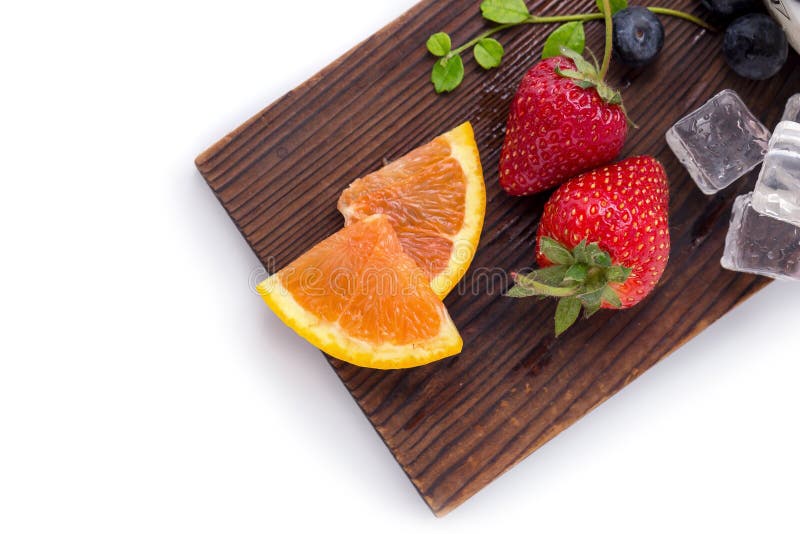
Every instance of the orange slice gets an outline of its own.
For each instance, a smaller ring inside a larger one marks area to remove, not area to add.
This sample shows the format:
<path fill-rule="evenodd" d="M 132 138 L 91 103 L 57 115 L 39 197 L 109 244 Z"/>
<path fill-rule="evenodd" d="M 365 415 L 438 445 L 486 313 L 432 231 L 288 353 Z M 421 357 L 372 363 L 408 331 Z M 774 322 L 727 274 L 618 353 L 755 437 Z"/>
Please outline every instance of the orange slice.
<path fill-rule="evenodd" d="M 461 352 L 461 338 L 441 301 L 429 286 L 427 276 L 403 250 L 399 240 L 387 217 L 375 215 L 346 227 L 317 245 L 280 271 L 259 284 L 258 290 L 267 304 L 285 323 L 313 345 L 336 358 L 361 366 L 382 369 L 396 369 L 422 365 Z"/>
<path fill-rule="evenodd" d="M 443 299 L 466 273 L 477 249 L 485 213 L 486 197 L 483 173 L 471 123 L 465 123 L 453 130 L 416 149 L 379 170 L 353 182 L 341 195 L 338 202 L 338 208 L 345 218 L 345 226 L 350 225 L 378 213 L 387 215 L 399 238 L 404 250 L 427 274 L 432 290 Z"/>

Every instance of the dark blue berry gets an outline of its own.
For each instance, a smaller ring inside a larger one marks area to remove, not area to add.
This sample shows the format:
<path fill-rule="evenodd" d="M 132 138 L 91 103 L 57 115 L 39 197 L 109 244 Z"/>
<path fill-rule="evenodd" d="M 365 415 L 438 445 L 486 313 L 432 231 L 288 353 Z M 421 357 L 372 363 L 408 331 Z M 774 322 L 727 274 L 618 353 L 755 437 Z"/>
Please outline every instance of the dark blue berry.
<path fill-rule="evenodd" d="M 658 17 L 646 8 L 638 6 L 634 6 L 618 11 L 613 17 L 613 49 L 618 59 L 627 66 L 634 67 L 642 67 L 653 62 L 663 47 L 664 41 L 664 29 Z"/>
<path fill-rule="evenodd" d="M 769 78 L 778 73 L 786 61 L 788 54 L 788 44 L 786 36 L 781 27 L 769 16 L 762 14 L 750 14 L 737 19 L 729 25 L 724 36 L 723 47 L 724 56 L 728 64 L 737 74 L 748 79 L 761 80 Z"/>
<path fill-rule="evenodd" d="M 735 15 L 739 15 L 756 11 L 762 6 L 760 0 L 702 0 L 702 5 L 711 12 L 722 17 L 731 17 Z"/>

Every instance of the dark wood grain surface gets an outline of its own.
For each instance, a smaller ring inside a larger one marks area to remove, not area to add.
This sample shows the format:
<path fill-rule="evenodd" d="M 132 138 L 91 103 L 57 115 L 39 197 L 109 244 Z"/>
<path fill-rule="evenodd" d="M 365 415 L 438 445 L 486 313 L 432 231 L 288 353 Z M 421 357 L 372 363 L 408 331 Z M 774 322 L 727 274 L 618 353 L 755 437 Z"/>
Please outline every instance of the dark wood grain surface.
<path fill-rule="evenodd" d="M 352 181 L 467 119 L 474 125 L 487 181 L 487 214 L 481 244 L 467 281 L 445 301 L 466 343 L 462 355 L 417 369 L 387 372 L 364 369 L 330 359 L 335 370 L 435 514 L 450 511 L 762 287 L 768 280 L 721 270 L 719 264 L 733 198 L 752 188 L 755 173 L 714 197 L 706 197 L 695 187 L 666 145 L 663 134 L 673 122 L 723 88 L 734 88 L 768 127 L 776 125 L 787 97 L 800 90 L 800 62 L 794 52 L 780 74 L 765 83 L 739 79 L 725 65 L 720 52 L 721 38 L 680 20 L 663 18 L 667 43 L 656 65 L 638 72 L 612 65 L 612 82 L 622 89 L 630 116 L 640 126 L 630 133 L 623 155 L 652 154 L 664 163 L 671 180 L 671 234 L 673 247 L 668 268 L 658 289 L 642 305 L 625 312 L 604 311 L 573 328 L 569 336 L 555 341 L 552 330 L 553 303 L 502 298 L 502 277 L 475 277 L 480 271 L 522 269 L 532 265 L 534 236 L 546 194 L 524 199 L 507 197 L 497 184 L 497 167 L 509 102 L 522 75 L 536 60 L 551 26 L 527 26 L 500 34 L 508 54 L 502 67 L 485 74 L 468 58 L 465 84 L 449 96 L 436 96 L 427 82 L 433 59 L 425 53 L 424 42 L 433 31 L 447 30 L 460 44 L 484 28 L 476 0 L 424 1 L 198 156 L 197 166 L 263 264 L 280 268 L 343 225 L 335 203 L 341 191 Z M 572 13 L 590 10 L 593 0 L 529 3 L 532 13 Z M 602 52 L 602 24 L 588 23 L 588 42 L 598 55 Z M 703 14 L 695 1 L 665 1 L 658 4 Z"/>

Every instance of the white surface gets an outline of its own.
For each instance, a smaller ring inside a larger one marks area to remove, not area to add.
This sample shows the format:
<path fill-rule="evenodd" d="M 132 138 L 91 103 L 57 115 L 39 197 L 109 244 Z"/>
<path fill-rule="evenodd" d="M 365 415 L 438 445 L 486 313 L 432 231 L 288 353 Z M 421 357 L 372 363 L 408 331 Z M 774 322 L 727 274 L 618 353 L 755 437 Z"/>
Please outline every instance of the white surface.
<path fill-rule="evenodd" d="M 307 526 L 352 532 L 490 532 L 513 526 L 525 532 L 798 532 L 800 491 L 799 374 L 800 284 L 776 283 L 746 303 L 446 518 L 435 519 L 323 358 L 279 323 L 249 289 L 249 276 L 259 264 L 193 167 L 193 158 L 210 143 L 409 7 L 414 1 L 315 0 L 293 8 L 291 2 L 160 3 L 58 2 L 10 4 L 0 19 L 0 145 L 2 152 L 2 331 L 0 335 L 0 533 L 291 532 Z"/>

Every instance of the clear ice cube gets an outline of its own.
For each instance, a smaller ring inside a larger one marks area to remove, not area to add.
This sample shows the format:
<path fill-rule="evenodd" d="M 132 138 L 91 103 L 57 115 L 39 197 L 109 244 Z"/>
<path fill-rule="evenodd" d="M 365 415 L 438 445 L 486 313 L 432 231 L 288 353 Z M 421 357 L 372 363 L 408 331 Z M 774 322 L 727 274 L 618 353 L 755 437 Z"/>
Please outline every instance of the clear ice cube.
<path fill-rule="evenodd" d="M 782 121 L 777 126 L 770 140 L 768 147 L 769 150 L 775 149 L 800 152 L 800 124 L 792 121 Z"/>
<path fill-rule="evenodd" d="M 711 195 L 725 188 L 757 166 L 764 159 L 771 133 L 750 111 L 734 91 L 727 89 L 714 96 L 702 106 L 678 121 L 666 134 L 668 144 L 704 194 Z"/>
<path fill-rule="evenodd" d="M 782 121 L 789 121 L 800 122 L 800 93 L 798 93 L 789 98 L 786 105 Z"/>
<path fill-rule="evenodd" d="M 752 193 L 737 198 L 734 204 L 732 216 L 721 264 L 726 269 L 756 274 L 782 280 L 800 280 L 800 227 L 759 213 L 752 206 Z"/>
<path fill-rule="evenodd" d="M 770 150 L 766 156 L 753 195 L 753 208 L 763 214 L 778 218 L 787 222 L 800 226 L 800 146 L 798 151 L 791 151 L 776 149 Z"/>

